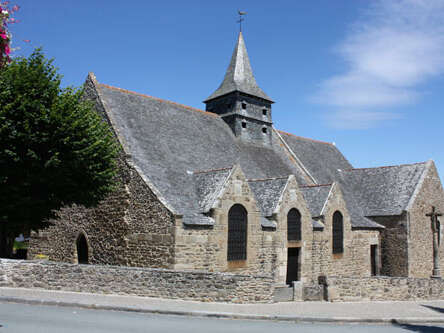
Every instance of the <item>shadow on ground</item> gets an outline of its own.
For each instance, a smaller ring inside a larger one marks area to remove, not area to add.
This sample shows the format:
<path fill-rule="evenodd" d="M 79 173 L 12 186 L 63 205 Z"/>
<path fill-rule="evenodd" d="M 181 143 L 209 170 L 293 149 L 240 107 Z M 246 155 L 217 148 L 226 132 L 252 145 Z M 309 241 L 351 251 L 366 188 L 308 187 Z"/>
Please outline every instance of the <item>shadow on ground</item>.
<path fill-rule="evenodd" d="M 427 305 L 423 305 L 423 303 L 421 306 L 428 308 L 437 312 L 444 313 L 444 308 Z"/>
<path fill-rule="evenodd" d="M 419 325 L 400 323 L 396 320 L 392 320 L 392 325 L 396 327 L 402 328 L 402 329 L 414 332 L 429 333 L 444 333 L 444 329 L 443 327 L 424 325 Z"/>

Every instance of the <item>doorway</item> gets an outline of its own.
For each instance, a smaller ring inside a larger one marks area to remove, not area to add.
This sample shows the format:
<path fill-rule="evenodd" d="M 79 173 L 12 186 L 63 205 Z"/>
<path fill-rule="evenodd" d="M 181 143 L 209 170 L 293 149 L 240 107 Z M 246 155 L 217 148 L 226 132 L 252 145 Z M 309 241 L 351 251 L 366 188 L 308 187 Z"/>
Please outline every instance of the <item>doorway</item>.
<path fill-rule="evenodd" d="M 374 276 L 378 275 L 378 252 L 377 245 L 371 245 L 371 250 L 370 248 L 371 256 L 371 275 Z"/>
<path fill-rule="evenodd" d="M 88 245 L 85 236 L 82 234 L 80 234 L 76 242 L 77 251 L 77 255 L 78 263 L 81 264 L 88 264 Z"/>
<path fill-rule="evenodd" d="M 300 247 L 295 247 L 293 248 L 288 248 L 288 254 L 287 271 L 286 284 L 292 286 L 292 282 L 295 281 L 299 281 L 300 279 Z"/>

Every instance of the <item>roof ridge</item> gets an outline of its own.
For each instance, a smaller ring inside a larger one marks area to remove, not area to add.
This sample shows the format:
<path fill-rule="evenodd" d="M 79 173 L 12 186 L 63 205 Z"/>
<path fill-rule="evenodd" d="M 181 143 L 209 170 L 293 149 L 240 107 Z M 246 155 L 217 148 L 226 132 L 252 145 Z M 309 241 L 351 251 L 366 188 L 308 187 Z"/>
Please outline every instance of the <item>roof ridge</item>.
<path fill-rule="evenodd" d="M 300 185 L 299 188 L 309 188 L 318 187 L 331 186 L 332 184 L 333 183 L 329 183 L 325 184 L 321 184 L 307 185 Z"/>
<path fill-rule="evenodd" d="M 194 171 L 193 174 L 198 174 L 214 172 L 221 171 L 231 170 L 234 167 L 228 167 L 224 168 L 214 169 L 206 170 Z"/>
<path fill-rule="evenodd" d="M 267 178 L 259 179 L 261 178 L 255 179 L 248 179 L 245 181 L 250 182 L 266 181 L 273 180 L 284 179 L 288 179 L 289 176 L 285 177 L 281 177 Z"/>
<path fill-rule="evenodd" d="M 121 88 L 101 83 L 97 83 L 101 86 L 114 90 L 135 95 L 146 98 L 149 98 L 157 101 L 164 102 L 178 106 L 189 110 L 194 111 L 200 112 L 205 114 L 217 117 L 220 117 L 215 113 L 213 113 L 189 106 L 175 102 L 148 95 L 136 92 Z"/>
<path fill-rule="evenodd" d="M 427 162 L 428 161 L 424 162 L 408 163 L 396 165 L 383 166 L 375 167 L 358 168 L 346 169 L 341 171 L 347 171 L 363 170 L 378 169 L 382 169 L 398 167 L 406 166 L 410 166 L 422 164 L 426 164 Z"/>
<path fill-rule="evenodd" d="M 296 137 L 300 139 L 307 140 L 307 141 L 311 141 L 319 143 L 326 144 L 330 145 L 335 146 L 333 143 L 329 142 L 327 142 L 310 138 L 303 137 L 290 133 L 281 130 L 277 130 L 278 132 L 289 135 Z"/>

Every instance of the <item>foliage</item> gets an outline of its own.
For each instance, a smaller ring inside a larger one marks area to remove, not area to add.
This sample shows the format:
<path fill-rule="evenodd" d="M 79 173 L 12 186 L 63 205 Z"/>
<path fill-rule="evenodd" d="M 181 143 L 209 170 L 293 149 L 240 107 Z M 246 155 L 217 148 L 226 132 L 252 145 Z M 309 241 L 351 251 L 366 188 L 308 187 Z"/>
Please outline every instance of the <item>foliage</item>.
<path fill-rule="evenodd" d="M 28 58 L 16 58 L 0 72 L 0 244 L 2 232 L 16 236 L 22 232 L 41 228 L 46 225 L 45 219 L 52 217 L 53 211 L 64 205 L 75 203 L 90 206 L 97 204 L 108 193 L 112 190 L 116 173 L 115 160 L 118 149 L 111 131 L 108 126 L 94 110 L 91 103 L 82 100 L 82 91 L 71 88 L 61 89 L 60 84 L 61 77 L 52 63 L 44 58 L 42 51 L 38 49 Z"/>
<path fill-rule="evenodd" d="M 13 245 L 14 250 L 23 249 L 27 249 L 28 247 L 28 242 L 23 241 L 19 242 L 20 241 L 14 241 L 14 247 Z"/>
<path fill-rule="evenodd" d="M 16 5 L 11 8 L 8 7 L 10 1 L 0 2 L 0 69 L 6 65 L 10 60 L 10 56 L 11 48 L 10 50 L 11 35 L 8 29 L 8 24 L 18 22 L 11 16 L 19 10 L 19 6 Z"/>

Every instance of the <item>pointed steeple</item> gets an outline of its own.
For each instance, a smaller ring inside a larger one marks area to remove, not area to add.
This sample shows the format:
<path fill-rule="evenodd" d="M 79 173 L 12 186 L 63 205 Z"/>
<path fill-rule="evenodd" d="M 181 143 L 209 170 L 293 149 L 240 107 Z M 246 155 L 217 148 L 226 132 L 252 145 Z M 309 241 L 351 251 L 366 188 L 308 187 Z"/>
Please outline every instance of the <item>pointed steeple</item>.
<path fill-rule="evenodd" d="M 271 102 L 273 101 L 267 95 L 257 84 L 252 71 L 245 44 L 243 37 L 242 32 L 239 32 L 238 39 L 229 65 L 222 83 L 216 91 L 203 102 L 206 102 L 235 91 L 261 98 Z"/>

